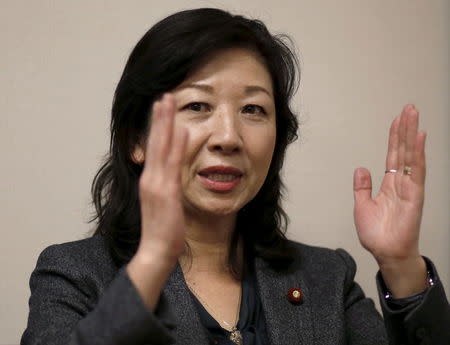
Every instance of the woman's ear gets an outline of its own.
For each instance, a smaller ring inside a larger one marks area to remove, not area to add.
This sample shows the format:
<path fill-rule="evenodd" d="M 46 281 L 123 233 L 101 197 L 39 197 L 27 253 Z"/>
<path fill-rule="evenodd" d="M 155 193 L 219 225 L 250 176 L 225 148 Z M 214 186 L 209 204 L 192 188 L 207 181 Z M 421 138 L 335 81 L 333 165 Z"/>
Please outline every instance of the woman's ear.
<path fill-rule="evenodd" d="M 140 165 L 144 163 L 145 159 L 145 153 L 141 146 L 142 145 L 136 145 L 132 153 L 131 157 L 133 162 Z"/>

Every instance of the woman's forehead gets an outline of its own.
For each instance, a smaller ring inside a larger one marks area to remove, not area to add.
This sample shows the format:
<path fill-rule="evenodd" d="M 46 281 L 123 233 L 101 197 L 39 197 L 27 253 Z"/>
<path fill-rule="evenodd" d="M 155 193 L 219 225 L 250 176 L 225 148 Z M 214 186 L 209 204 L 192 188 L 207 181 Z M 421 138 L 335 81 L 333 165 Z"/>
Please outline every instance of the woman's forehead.
<path fill-rule="evenodd" d="M 272 82 L 272 78 L 261 57 L 250 50 L 242 48 L 230 48 L 216 53 L 209 56 L 193 71 L 188 76 L 175 90 L 196 89 L 208 93 L 214 93 L 215 87 L 221 84 L 230 85 L 234 87 L 239 87 L 246 94 L 251 95 L 261 93 L 267 94 L 269 97 L 273 97 Z"/>

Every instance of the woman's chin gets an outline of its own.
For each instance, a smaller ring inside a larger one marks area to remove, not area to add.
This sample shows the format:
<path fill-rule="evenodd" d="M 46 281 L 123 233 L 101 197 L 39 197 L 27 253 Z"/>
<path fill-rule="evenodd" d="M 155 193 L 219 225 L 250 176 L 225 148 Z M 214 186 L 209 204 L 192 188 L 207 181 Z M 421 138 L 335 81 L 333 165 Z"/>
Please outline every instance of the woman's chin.
<path fill-rule="evenodd" d="M 193 214 L 201 215 L 203 217 L 213 218 L 218 217 L 224 217 L 235 216 L 238 212 L 241 207 L 233 203 L 221 201 L 212 201 L 204 204 L 197 204 L 186 207 L 187 212 Z"/>

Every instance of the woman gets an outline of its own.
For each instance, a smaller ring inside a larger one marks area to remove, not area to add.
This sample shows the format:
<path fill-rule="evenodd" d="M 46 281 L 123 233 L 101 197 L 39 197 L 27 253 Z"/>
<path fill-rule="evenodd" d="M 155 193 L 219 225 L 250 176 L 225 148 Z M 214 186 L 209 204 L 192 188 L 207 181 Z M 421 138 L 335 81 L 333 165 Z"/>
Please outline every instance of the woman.
<path fill-rule="evenodd" d="M 425 177 L 424 134 L 418 130 L 418 111 L 410 104 L 391 125 L 385 177 L 376 199 L 372 199 L 370 176 L 366 169 L 356 169 L 354 178 L 356 226 L 361 244 L 374 255 L 381 268 L 377 278 L 386 326 L 374 306 L 353 280 L 356 268 L 354 261 L 345 251 L 312 247 L 289 241 L 284 236 L 286 217 L 281 206 L 281 170 L 287 145 L 295 140 L 298 124 L 288 105 L 296 87 L 296 58 L 280 38 L 273 37 L 261 22 L 234 16 L 218 9 L 200 9 L 176 13 L 158 23 L 144 35 L 132 52 L 116 90 L 112 112 L 110 155 L 92 183 L 98 224 L 95 236 L 85 240 L 49 247 L 41 254 L 30 282 L 31 290 L 29 323 L 22 338 L 22 344 L 311 344 L 376 344 L 399 343 L 419 344 L 423 339 L 442 344 L 449 338 L 450 309 L 433 264 L 418 252 L 418 240 Z"/>

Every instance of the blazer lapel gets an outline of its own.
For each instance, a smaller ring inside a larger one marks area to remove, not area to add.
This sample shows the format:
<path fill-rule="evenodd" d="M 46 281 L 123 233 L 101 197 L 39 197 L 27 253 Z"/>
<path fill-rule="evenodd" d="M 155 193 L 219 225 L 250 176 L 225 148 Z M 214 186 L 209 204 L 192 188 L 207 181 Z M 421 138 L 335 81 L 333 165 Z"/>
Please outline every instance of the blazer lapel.
<path fill-rule="evenodd" d="M 257 257 L 255 260 L 257 283 L 266 321 L 268 334 L 271 345 L 302 344 L 304 345 L 313 343 L 313 328 L 311 314 L 311 304 L 308 300 L 308 288 L 305 282 L 300 275 L 293 272 L 280 272 L 273 269 L 261 258 Z M 305 296 L 302 304 L 293 304 L 288 300 L 287 295 L 289 288 L 299 287 Z"/>
<path fill-rule="evenodd" d="M 176 318 L 176 327 L 174 331 L 177 345 L 190 345 L 194 344 L 199 345 L 208 345 L 206 331 L 202 325 L 196 308 L 193 303 L 180 266 L 178 262 L 175 269 L 170 276 L 163 290 L 163 295 L 168 301 Z"/>

